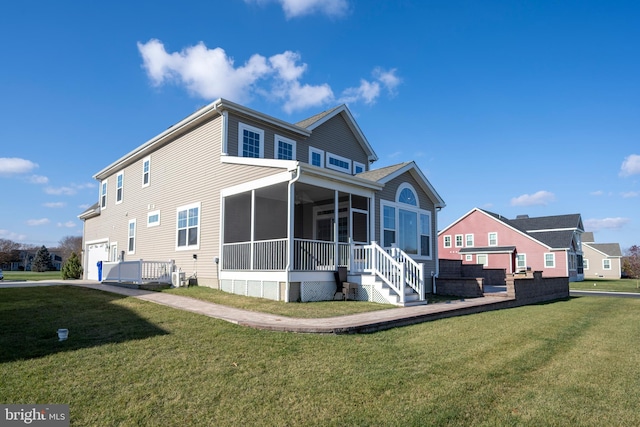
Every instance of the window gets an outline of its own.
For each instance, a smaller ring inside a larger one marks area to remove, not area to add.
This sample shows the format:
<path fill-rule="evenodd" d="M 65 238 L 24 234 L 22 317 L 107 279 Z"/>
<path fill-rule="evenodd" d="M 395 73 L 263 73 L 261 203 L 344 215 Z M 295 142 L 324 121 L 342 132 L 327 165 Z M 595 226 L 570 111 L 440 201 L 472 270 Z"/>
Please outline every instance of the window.
<path fill-rule="evenodd" d="M 497 232 L 492 232 L 488 234 L 488 240 L 489 246 L 497 246 L 498 244 L 498 239 Z"/>
<path fill-rule="evenodd" d="M 146 187 L 149 186 L 150 180 L 150 157 L 146 157 L 148 158 L 143 159 L 142 170 L 143 174 L 142 175 L 142 187 Z"/>
<path fill-rule="evenodd" d="M 474 235 L 472 234 L 467 234 L 465 235 L 466 243 L 466 247 L 473 247 L 474 245 Z"/>
<path fill-rule="evenodd" d="M 485 254 L 478 254 L 476 257 L 476 263 L 479 264 L 483 265 L 485 267 L 489 266 L 488 265 L 488 256 Z"/>
<path fill-rule="evenodd" d="M 431 212 L 419 208 L 416 193 L 412 186 L 407 183 L 400 185 L 396 193 L 396 202 L 381 201 L 383 216 L 382 221 L 383 247 L 389 247 L 395 244 L 406 253 L 426 257 L 431 257 L 432 233 Z"/>
<path fill-rule="evenodd" d="M 147 227 L 152 227 L 159 226 L 160 224 L 160 212 L 158 209 L 157 211 L 153 211 L 148 213 L 147 222 Z"/>
<path fill-rule="evenodd" d="M 309 163 L 312 165 L 320 167 L 324 167 L 324 151 L 317 149 L 313 147 L 309 147 Z"/>
<path fill-rule="evenodd" d="M 136 219 L 131 219 L 133 220 L 129 220 L 128 231 L 128 254 L 132 254 L 135 253 L 135 246 L 136 224 Z"/>
<path fill-rule="evenodd" d="M 463 235 L 455 235 L 455 247 L 462 247 L 463 245 Z"/>
<path fill-rule="evenodd" d="M 364 172 L 365 170 L 365 165 L 361 163 L 357 162 L 354 161 L 353 164 L 354 174 L 358 174 Z"/>
<path fill-rule="evenodd" d="M 469 262 L 472 261 L 473 257 L 472 255 L 468 254 L 466 255 L 465 256 L 465 260 Z"/>
<path fill-rule="evenodd" d="M 555 254 L 553 253 L 545 253 L 544 256 L 545 268 L 555 268 Z"/>
<path fill-rule="evenodd" d="M 296 141 L 277 135 L 275 135 L 274 140 L 274 150 L 276 159 L 291 160 L 295 160 L 296 154 Z"/>
<path fill-rule="evenodd" d="M 263 142 L 264 138 L 264 131 L 260 129 L 241 123 L 239 123 L 239 128 L 238 155 L 242 157 L 260 158 L 264 158 L 264 146 Z"/>
<path fill-rule="evenodd" d="M 524 254 L 517 254 L 516 259 L 516 266 L 517 270 L 526 270 L 526 255 Z"/>
<path fill-rule="evenodd" d="M 588 259 L 584 258 L 583 259 L 583 266 L 584 270 L 589 270 L 589 263 Z"/>
<path fill-rule="evenodd" d="M 396 227 L 395 216 L 396 209 L 390 206 L 383 206 L 383 236 L 383 247 L 390 247 L 396 243 L 395 235 L 396 231 Z"/>
<path fill-rule="evenodd" d="M 445 235 L 444 238 L 443 243 L 444 241 L 443 246 L 446 248 L 450 248 L 451 246 L 451 236 L 449 235 Z"/>
<path fill-rule="evenodd" d="M 180 250 L 187 249 L 199 249 L 199 227 L 200 203 L 189 205 L 177 208 L 177 235 L 176 248 Z"/>
<path fill-rule="evenodd" d="M 123 198 L 123 188 L 124 172 L 121 172 L 117 174 L 116 183 L 116 204 L 118 204 L 122 202 Z"/>
<path fill-rule="evenodd" d="M 101 185 L 100 203 L 101 209 L 105 209 L 107 205 L 107 180 L 104 180 Z"/>
<path fill-rule="evenodd" d="M 110 254 L 109 261 L 113 262 L 117 262 L 120 261 L 120 255 L 118 251 L 118 246 L 117 242 L 111 242 L 110 245 Z"/>
<path fill-rule="evenodd" d="M 603 269 L 606 270 L 611 270 L 611 260 L 609 259 L 603 259 Z"/>
<path fill-rule="evenodd" d="M 351 160 L 331 153 L 327 153 L 327 163 L 326 167 L 338 171 L 350 173 L 351 171 Z"/>

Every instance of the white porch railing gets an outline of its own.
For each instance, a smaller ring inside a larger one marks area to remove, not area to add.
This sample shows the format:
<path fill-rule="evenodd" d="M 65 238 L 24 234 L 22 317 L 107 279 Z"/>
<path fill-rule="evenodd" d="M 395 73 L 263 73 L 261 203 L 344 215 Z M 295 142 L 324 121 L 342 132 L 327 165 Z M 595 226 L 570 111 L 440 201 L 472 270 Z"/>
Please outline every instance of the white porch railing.
<path fill-rule="evenodd" d="M 397 248 L 393 248 L 388 251 L 381 247 L 374 241 L 370 245 L 354 246 L 352 251 L 351 272 L 365 272 L 373 274 L 383 281 L 396 292 L 401 303 L 405 303 L 405 294 L 404 290 L 405 286 L 411 287 L 419 296 L 420 300 L 424 300 L 425 295 L 424 276 L 424 269 L 423 264 L 418 264 L 405 253 L 401 250 Z"/>
<path fill-rule="evenodd" d="M 226 270 L 246 270 L 285 271 L 288 259 L 287 244 L 287 239 L 276 239 L 252 242 L 227 243 L 223 245 L 222 268 Z M 293 244 L 293 252 L 294 256 L 292 270 L 301 271 L 334 270 L 339 266 L 348 266 L 350 255 L 350 245 L 346 243 L 337 243 L 338 256 L 336 261 L 336 243 L 316 240 L 294 239 Z"/>
<path fill-rule="evenodd" d="M 166 283 L 171 284 L 171 274 L 174 269 L 174 261 L 152 261 L 137 260 L 133 261 L 111 262 L 103 262 L 102 267 L 102 281 L 124 283 L 122 282 L 140 284 L 147 283 Z"/>

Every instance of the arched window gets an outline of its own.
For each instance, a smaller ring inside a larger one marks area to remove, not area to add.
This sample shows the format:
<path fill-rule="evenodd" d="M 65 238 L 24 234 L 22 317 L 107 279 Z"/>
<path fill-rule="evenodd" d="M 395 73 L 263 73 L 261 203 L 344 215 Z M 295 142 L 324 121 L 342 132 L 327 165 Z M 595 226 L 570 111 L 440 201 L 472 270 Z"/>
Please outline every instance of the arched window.
<path fill-rule="evenodd" d="M 421 257 L 431 257 L 431 212 L 420 208 L 417 192 L 411 184 L 403 183 L 397 188 L 395 202 L 387 201 L 382 201 L 382 243 L 384 247 L 396 246 L 409 254 Z"/>

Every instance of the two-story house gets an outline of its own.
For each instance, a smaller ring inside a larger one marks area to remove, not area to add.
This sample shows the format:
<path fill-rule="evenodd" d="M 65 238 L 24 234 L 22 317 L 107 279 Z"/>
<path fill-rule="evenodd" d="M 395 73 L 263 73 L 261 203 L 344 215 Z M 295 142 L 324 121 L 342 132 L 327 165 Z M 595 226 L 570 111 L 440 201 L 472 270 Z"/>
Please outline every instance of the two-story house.
<path fill-rule="evenodd" d="M 584 254 L 583 259 L 584 278 L 597 278 L 620 279 L 622 274 L 622 252 L 619 243 L 596 243 L 593 232 L 586 232 L 583 234 L 582 245 Z"/>
<path fill-rule="evenodd" d="M 547 277 L 569 277 L 569 281 L 580 281 L 584 279 L 582 264 L 583 256 L 581 238 L 584 229 L 580 214 L 576 214 L 536 217 L 521 215 L 514 219 L 508 219 L 501 215 L 478 208 L 474 208 L 438 233 L 439 256 L 443 259 L 461 260 L 465 263 L 481 264 L 488 268 L 505 269 L 506 275 L 526 271 L 540 271 Z"/>
<path fill-rule="evenodd" d="M 345 104 L 293 124 L 223 99 L 217 99 L 110 164 L 93 176 L 99 183 L 98 202 L 78 217 L 84 220 L 84 270 L 86 279 L 99 279 L 98 263 L 122 263 L 128 260 L 172 260 L 172 269 L 180 269 L 200 285 L 216 287 L 232 293 L 289 301 L 331 300 L 336 292 L 334 272 L 340 265 L 348 267 L 349 281 L 358 283 L 357 299 L 405 304 L 410 300 L 424 301 L 437 267 L 437 212 L 445 203 L 413 161 L 373 170 L 369 167 L 378 157 Z"/>

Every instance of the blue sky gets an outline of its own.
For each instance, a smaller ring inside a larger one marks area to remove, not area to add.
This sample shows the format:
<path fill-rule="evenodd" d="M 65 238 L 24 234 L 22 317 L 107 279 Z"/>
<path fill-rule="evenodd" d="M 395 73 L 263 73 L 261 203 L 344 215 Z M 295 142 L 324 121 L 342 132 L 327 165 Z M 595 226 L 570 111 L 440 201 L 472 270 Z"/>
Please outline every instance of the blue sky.
<path fill-rule="evenodd" d="M 82 224 L 77 215 L 98 199 L 98 187 L 92 176 L 107 165 L 212 100 L 223 97 L 293 123 L 343 102 L 347 104 L 380 158 L 374 168 L 414 159 L 448 205 L 438 216 L 441 229 L 476 206 L 513 218 L 520 213 L 534 216 L 579 213 L 598 243 L 619 242 L 623 250 L 640 241 L 640 4 L 633 1 L 508 1 L 244 0 L 177 2 L 160 1 L 58 2 L 27 0 L 0 5 L 0 36 L 3 41 L 0 71 L 0 238 L 52 247 L 64 236 L 81 234 Z"/>

